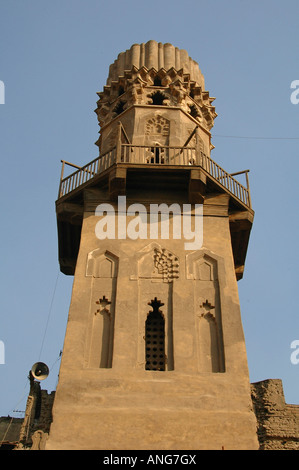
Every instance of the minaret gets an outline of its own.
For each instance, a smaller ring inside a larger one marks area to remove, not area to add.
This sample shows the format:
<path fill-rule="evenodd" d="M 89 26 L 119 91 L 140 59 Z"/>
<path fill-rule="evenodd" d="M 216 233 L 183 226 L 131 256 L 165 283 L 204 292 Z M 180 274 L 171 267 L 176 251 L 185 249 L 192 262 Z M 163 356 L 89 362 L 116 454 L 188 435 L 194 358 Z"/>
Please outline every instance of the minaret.
<path fill-rule="evenodd" d="M 97 158 L 67 176 L 62 173 L 58 198 L 56 202 L 60 266 L 63 273 L 74 276 L 73 290 L 47 449 L 177 449 L 257 449 L 256 422 L 252 409 L 246 351 L 240 312 L 237 281 L 242 278 L 253 215 L 248 184 L 244 186 L 211 159 L 211 129 L 217 114 L 198 65 L 185 51 L 168 44 L 150 41 L 145 44 L 136 44 L 120 54 L 110 67 L 107 83 L 99 94 L 96 112 L 100 127 Z"/>

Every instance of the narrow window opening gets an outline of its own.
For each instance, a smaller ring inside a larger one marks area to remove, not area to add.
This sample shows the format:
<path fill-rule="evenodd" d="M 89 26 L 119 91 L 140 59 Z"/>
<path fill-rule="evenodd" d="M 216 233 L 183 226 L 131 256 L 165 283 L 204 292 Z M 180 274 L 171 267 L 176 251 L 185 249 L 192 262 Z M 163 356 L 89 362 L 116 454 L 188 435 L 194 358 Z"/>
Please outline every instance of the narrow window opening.
<path fill-rule="evenodd" d="M 159 308 L 164 305 L 155 297 L 148 305 L 152 306 L 153 311 L 149 312 L 145 325 L 145 349 L 146 363 L 145 368 L 146 370 L 161 371 L 165 371 L 165 321 L 162 312 Z"/>
<path fill-rule="evenodd" d="M 154 86 L 158 86 L 156 87 L 162 86 L 162 83 L 160 77 L 156 76 L 154 80 Z"/>
<path fill-rule="evenodd" d="M 151 150 L 151 154 L 150 163 L 163 164 L 164 164 L 164 149 L 160 148 L 160 147 L 158 144 L 156 147 L 152 147 Z"/>
<path fill-rule="evenodd" d="M 120 85 L 118 92 L 118 96 L 121 96 L 124 92 L 124 88 L 121 86 Z"/>

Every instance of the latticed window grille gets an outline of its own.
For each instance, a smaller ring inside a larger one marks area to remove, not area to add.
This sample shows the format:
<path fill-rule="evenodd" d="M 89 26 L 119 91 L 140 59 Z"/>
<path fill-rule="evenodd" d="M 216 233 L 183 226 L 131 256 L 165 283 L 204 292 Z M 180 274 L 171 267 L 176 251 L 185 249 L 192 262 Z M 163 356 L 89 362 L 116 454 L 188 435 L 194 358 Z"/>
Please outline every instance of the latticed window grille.
<path fill-rule="evenodd" d="M 148 304 L 153 308 L 153 311 L 149 313 L 145 325 L 145 349 L 146 361 L 145 370 L 165 371 L 165 321 L 162 313 L 159 309 L 163 304 L 156 298 Z"/>

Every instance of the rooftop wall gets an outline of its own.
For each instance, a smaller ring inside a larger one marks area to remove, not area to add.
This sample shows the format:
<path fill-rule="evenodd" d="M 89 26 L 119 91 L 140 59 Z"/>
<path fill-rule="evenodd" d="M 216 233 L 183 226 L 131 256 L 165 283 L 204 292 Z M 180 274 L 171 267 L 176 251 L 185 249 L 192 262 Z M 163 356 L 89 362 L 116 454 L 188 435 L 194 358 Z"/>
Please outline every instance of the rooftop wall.
<path fill-rule="evenodd" d="M 286 404 L 285 401 L 282 383 L 281 379 L 270 379 L 264 381 L 258 382 L 251 385 L 253 406 L 257 418 L 258 424 L 257 432 L 261 450 L 299 450 L 299 405 L 294 405 Z"/>

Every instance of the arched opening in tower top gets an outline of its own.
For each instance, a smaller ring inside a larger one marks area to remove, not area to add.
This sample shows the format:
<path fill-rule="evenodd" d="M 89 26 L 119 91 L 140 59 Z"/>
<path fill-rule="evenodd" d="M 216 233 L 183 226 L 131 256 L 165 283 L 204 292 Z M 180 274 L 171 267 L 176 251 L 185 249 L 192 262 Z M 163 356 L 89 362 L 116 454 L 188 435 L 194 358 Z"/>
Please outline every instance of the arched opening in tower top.
<path fill-rule="evenodd" d="M 199 113 L 195 105 L 193 105 L 193 104 L 189 106 L 190 111 L 189 112 L 192 117 L 197 118 L 195 117 L 199 116 Z"/>
<path fill-rule="evenodd" d="M 122 113 L 124 110 L 125 102 L 123 101 L 119 101 L 117 105 L 116 106 L 113 111 L 118 115 Z"/>
<path fill-rule="evenodd" d="M 145 369 L 155 371 L 165 371 L 165 321 L 162 313 L 159 307 L 163 305 L 156 297 L 149 304 L 153 309 L 153 311 L 149 312 L 147 319 L 145 323 L 145 352 L 146 360 Z"/>
<path fill-rule="evenodd" d="M 150 104 L 155 105 L 163 105 L 163 101 L 166 99 L 164 95 L 161 92 L 157 91 L 151 95 L 152 103 Z"/>

